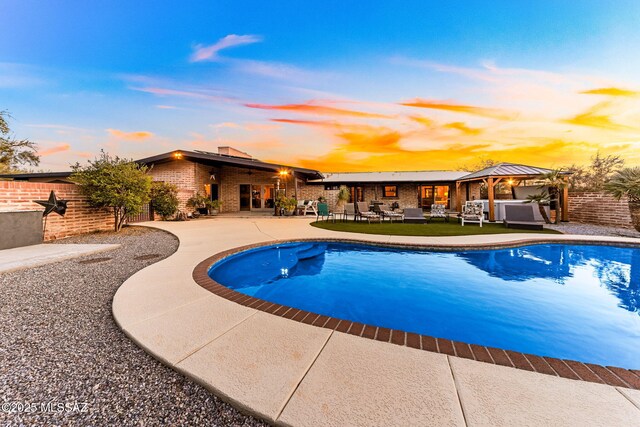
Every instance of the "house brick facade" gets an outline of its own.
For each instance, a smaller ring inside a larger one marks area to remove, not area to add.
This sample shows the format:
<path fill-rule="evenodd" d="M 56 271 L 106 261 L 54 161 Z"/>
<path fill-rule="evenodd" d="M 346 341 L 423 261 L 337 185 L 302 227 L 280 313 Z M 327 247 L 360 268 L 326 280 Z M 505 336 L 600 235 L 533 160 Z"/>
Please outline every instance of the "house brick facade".
<path fill-rule="evenodd" d="M 222 203 L 221 212 L 237 212 L 241 210 L 240 201 L 241 185 L 249 185 L 254 192 L 254 186 L 260 186 L 263 192 L 265 187 L 275 187 L 277 182 L 277 173 L 273 171 L 264 171 L 248 168 L 229 166 L 209 166 L 193 161 L 182 159 L 176 159 L 154 165 L 150 173 L 154 181 L 162 181 L 176 185 L 178 189 L 179 209 L 188 210 L 185 202 L 197 192 L 209 194 L 211 184 L 218 187 L 218 198 Z M 303 179 L 287 175 L 287 179 L 280 180 L 280 188 L 289 197 L 295 197 L 299 200 L 316 200 L 321 197 L 325 198 L 330 208 L 335 209 L 338 202 L 338 189 L 325 189 L 324 183 L 308 183 Z M 363 188 L 363 196 L 365 201 L 377 200 L 390 204 L 397 202 L 401 208 L 419 208 L 420 196 L 420 185 L 416 183 L 404 183 L 392 184 L 397 186 L 397 197 L 384 197 L 383 189 L 384 183 L 357 184 Z M 469 183 L 470 200 L 480 198 L 480 188 L 478 183 Z M 449 185 L 449 197 L 451 209 L 455 209 L 455 185 L 447 183 L 434 184 L 437 185 Z M 463 204 L 467 199 L 465 185 L 461 188 Z M 338 188 L 341 186 L 327 186 L 331 188 Z"/>

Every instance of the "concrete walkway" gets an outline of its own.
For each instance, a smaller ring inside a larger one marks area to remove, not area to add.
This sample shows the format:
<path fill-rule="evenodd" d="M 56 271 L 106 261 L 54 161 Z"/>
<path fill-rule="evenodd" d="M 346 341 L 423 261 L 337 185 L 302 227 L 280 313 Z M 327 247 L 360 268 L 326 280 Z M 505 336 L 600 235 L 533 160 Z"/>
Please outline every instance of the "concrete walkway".
<path fill-rule="evenodd" d="M 116 244 L 39 244 L 17 248 L 0 250 L 0 273 L 23 269 L 61 261 L 72 258 L 80 257 L 114 249 L 121 245 Z"/>
<path fill-rule="evenodd" d="M 414 425 L 570 426 L 613 425 L 640 426 L 640 391 L 555 377 L 366 339 L 304 324 L 245 307 L 214 295 L 196 284 L 191 277 L 193 269 L 202 260 L 218 252 L 239 246 L 282 239 L 321 237 L 340 237 L 380 242 L 443 243 L 492 243 L 537 238 L 531 234 L 515 234 L 447 237 L 421 237 L 366 235 L 334 232 L 310 227 L 307 220 L 289 220 L 285 218 L 218 218 L 205 221 L 147 223 L 174 233 L 180 240 L 180 247 L 174 255 L 137 273 L 125 282 L 114 297 L 113 313 L 120 327 L 137 343 L 160 360 L 200 383 L 239 408 L 277 424 L 301 426 Z M 633 239 L 602 237 L 603 241 L 638 241 Z M 542 239 L 567 239 L 566 235 L 546 235 Z M 594 236 L 574 236 L 576 240 L 594 240 Z"/>

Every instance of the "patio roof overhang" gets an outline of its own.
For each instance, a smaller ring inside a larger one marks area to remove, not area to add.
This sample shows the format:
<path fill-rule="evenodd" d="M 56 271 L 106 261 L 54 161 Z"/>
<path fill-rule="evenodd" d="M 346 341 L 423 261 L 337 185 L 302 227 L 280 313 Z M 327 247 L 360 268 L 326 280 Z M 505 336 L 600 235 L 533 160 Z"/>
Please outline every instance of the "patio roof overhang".
<path fill-rule="evenodd" d="M 324 185 L 375 185 L 382 184 L 386 185 L 401 184 L 424 184 L 445 183 L 452 184 L 461 177 L 468 175 L 468 172 L 460 171 L 448 171 L 426 170 L 424 171 L 407 171 L 385 172 L 356 172 L 326 173 L 323 179 L 309 181 L 308 184 Z"/>
<path fill-rule="evenodd" d="M 287 170 L 292 172 L 298 177 L 308 179 L 321 179 L 323 176 L 319 171 L 310 169 L 288 166 L 288 165 L 263 162 L 256 159 L 231 156 L 215 153 L 200 151 L 177 150 L 142 159 L 136 161 L 136 163 L 147 165 L 164 163 L 177 160 L 186 160 L 210 166 L 229 166 L 247 169 L 251 169 L 272 172 L 278 172 L 282 170 Z"/>

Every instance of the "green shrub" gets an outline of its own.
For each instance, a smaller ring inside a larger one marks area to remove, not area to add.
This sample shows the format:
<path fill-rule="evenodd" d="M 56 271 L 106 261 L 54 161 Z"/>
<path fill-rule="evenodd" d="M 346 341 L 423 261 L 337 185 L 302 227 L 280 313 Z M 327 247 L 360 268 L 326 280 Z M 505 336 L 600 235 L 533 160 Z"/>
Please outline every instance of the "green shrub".
<path fill-rule="evenodd" d="M 165 220 L 175 214 L 178 209 L 177 186 L 163 182 L 153 182 L 151 189 L 151 204 L 154 212 L 158 214 Z"/>
<path fill-rule="evenodd" d="M 140 214 L 144 205 L 150 201 L 151 177 L 147 175 L 148 167 L 138 164 L 131 160 L 112 157 L 102 151 L 100 157 L 88 162 L 88 166 L 81 166 L 78 162 L 72 167 L 73 173 L 70 178 L 74 182 L 78 184 L 82 193 L 87 197 L 88 202 L 92 207 L 113 209 L 115 223 L 115 232 L 119 231 L 129 215 Z"/>

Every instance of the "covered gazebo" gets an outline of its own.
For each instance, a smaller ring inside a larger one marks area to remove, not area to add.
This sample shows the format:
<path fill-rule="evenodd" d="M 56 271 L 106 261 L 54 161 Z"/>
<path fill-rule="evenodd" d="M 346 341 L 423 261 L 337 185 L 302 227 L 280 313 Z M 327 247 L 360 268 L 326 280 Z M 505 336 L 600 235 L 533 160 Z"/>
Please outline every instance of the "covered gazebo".
<path fill-rule="evenodd" d="M 472 182 L 482 182 L 487 186 L 488 194 L 488 211 L 489 221 L 495 221 L 495 188 L 497 184 L 504 181 L 508 182 L 512 186 L 518 186 L 522 181 L 539 179 L 541 175 L 553 172 L 549 169 L 519 164 L 507 163 L 500 163 L 462 177 L 456 181 L 456 207 L 459 212 L 462 208 L 461 193 L 460 189 L 463 184 L 468 185 Z M 563 187 L 562 208 L 562 221 L 569 221 L 568 208 L 568 184 Z M 564 173 L 565 181 L 568 177 L 568 172 Z"/>

